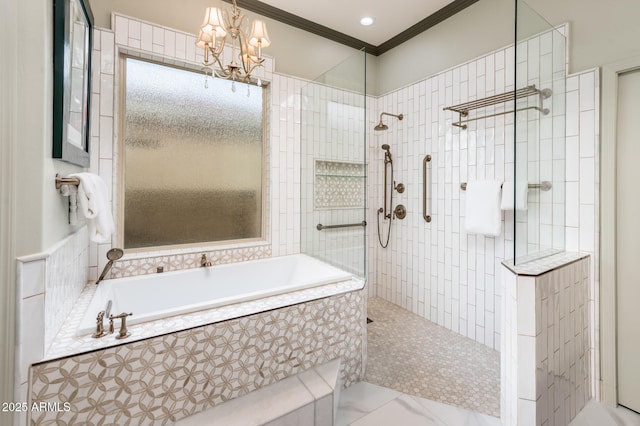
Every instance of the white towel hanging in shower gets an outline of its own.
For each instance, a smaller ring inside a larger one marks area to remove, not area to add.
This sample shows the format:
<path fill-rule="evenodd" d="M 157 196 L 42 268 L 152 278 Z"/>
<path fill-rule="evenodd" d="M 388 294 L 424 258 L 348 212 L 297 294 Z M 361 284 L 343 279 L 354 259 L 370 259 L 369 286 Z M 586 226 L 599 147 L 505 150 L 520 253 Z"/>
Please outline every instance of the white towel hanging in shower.
<path fill-rule="evenodd" d="M 465 229 L 468 234 L 481 234 L 489 236 L 499 236 L 501 233 L 501 212 L 500 208 L 501 198 L 501 188 L 502 182 L 498 181 L 471 181 L 467 183 L 466 190 Z"/>

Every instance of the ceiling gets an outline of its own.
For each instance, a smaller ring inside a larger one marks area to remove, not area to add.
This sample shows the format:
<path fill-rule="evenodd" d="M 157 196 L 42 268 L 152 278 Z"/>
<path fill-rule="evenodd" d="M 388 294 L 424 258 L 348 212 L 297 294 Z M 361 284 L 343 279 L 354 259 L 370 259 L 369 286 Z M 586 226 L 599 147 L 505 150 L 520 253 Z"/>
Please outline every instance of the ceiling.
<path fill-rule="evenodd" d="M 264 3 L 371 44 L 377 46 L 390 39 L 415 24 L 453 2 L 453 0 L 340 0 L 305 1 L 297 0 L 260 0 Z M 366 16 L 373 18 L 374 22 L 371 26 L 360 25 L 360 19 Z"/>
<path fill-rule="evenodd" d="M 366 48 L 367 53 L 379 55 L 395 47 L 466 8 L 479 0 L 315 0 L 237 0 L 238 7 L 243 8 L 357 49 Z M 373 18 L 374 24 L 367 27 L 360 25 L 360 19 L 366 16 Z M 230 3 L 235 0 L 223 0 Z"/>

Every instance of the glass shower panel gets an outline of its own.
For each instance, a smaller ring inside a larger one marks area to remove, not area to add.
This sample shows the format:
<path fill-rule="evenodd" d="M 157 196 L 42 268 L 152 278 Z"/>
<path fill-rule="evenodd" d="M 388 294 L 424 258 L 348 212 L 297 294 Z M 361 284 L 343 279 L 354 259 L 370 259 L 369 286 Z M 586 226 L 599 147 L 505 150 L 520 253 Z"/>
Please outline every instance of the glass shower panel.
<path fill-rule="evenodd" d="M 361 50 L 301 89 L 301 251 L 359 276 L 365 277 L 365 240 L 366 176 L 365 139 L 365 53 Z"/>
<path fill-rule="evenodd" d="M 522 97 L 516 96 L 516 112 L 514 120 L 514 200 L 519 197 L 517 188 L 529 187 L 526 191 L 527 200 L 526 209 L 515 210 L 514 231 L 514 258 L 518 264 L 562 251 L 565 247 L 565 89 L 567 68 L 566 39 L 562 32 L 563 28 L 556 29 L 547 22 L 524 1 L 516 0 L 515 91 L 530 87 L 532 94 Z"/>

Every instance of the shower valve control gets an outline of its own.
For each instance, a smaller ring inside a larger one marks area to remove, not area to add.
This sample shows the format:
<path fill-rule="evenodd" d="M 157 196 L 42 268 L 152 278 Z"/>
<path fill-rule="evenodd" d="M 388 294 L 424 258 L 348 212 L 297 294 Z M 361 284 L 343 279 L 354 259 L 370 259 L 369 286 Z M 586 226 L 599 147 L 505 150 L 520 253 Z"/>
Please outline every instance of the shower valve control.
<path fill-rule="evenodd" d="M 395 217 L 401 220 L 405 218 L 407 213 L 405 206 L 404 206 L 401 204 L 398 204 L 394 210 L 394 213 Z"/>
<path fill-rule="evenodd" d="M 394 180 L 394 183 L 395 189 L 398 193 L 402 193 L 404 192 L 406 188 L 404 184 L 403 183 L 399 183 L 396 185 Z"/>

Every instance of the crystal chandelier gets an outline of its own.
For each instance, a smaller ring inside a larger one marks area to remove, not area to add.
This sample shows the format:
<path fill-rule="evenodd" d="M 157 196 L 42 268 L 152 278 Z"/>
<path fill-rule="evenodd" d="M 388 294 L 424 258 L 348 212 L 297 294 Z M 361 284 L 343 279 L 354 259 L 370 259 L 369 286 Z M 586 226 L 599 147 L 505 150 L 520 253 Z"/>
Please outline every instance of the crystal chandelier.
<path fill-rule="evenodd" d="M 245 19 L 237 5 L 236 0 L 232 0 L 231 17 L 227 11 L 214 7 L 207 7 L 204 20 L 196 42 L 196 47 L 204 49 L 204 61 L 205 71 L 209 71 L 218 77 L 247 83 L 251 82 L 251 73 L 263 64 L 262 48 L 268 47 L 270 43 L 265 22 L 257 19 L 252 22 L 250 37 L 246 37 L 246 32 L 243 28 L 243 23 Z M 222 54 L 227 40 L 227 35 L 231 36 L 231 61 L 225 66 L 223 62 Z M 261 84 L 259 78 L 256 83 Z"/>

